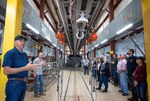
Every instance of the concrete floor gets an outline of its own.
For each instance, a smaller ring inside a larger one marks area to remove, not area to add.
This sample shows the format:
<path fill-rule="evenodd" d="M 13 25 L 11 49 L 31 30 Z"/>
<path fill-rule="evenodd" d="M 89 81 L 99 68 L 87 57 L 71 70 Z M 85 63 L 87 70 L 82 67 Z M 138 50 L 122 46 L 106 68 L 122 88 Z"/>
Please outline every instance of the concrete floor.
<path fill-rule="evenodd" d="M 71 72 L 70 81 L 68 85 L 68 87 L 67 94 L 66 91 L 66 89 L 70 72 L 69 70 L 65 70 L 63 73 L 63 81 L 62 96 L 60 97 L 59 98 L 63 100 L 59 100 L 60 101 L 92 101 L 90 94 L 87 88 L 88 87 L 91 91 L 91 86 L 89 84 L 89 76 L 84 76 L 82 71 L 80 76 L 80 72 L 76 71 L 73 71 Z M 122 94 L 118 92 L 119 88 L 117 87 L 115 87 L 111 84 L 109 84 L 108 92 L 106 93 L 102 93 L 101 91 L 97 91 L 97 93 L 93 93 L 93 97 L 94 101 L 127 101 L 127 98 L 131 96 L 125 96 L 125 97 L 121 95 Z M 35 98 L 33 92 L 26 92 L 26 94 L 25 101 L 58 101 L 58 96 L 57 87 L 57 81 L 56 81 L 49 87 L 47 87 L 46 96 L 38 97 L 40 98 Z M 83 80 L 84 79 L 87 85 L 87 87 L 86 87 L 83 81 Z M 64 96 L 65 94 L 66 92 L 66 96 L 65 100 L 64 100 Z M 61 91 L 58 93 L 61 94 Z M 83 76 L 83 79 L 82 78 L 81 75 Z M 98 84 L 99 83 L 95 84 L 98 85 Z"/>

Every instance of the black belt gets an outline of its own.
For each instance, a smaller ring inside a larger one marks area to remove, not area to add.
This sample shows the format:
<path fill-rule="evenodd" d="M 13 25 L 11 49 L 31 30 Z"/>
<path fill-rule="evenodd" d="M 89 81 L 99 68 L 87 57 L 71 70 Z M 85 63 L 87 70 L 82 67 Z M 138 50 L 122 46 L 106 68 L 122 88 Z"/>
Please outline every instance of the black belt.
<path fill-rule="evenodd" d="M 27 76 L 26 78 L 8 78 L 8 80 L 14 80 L 23 81 L 27 81 L 28 80 Z"/>

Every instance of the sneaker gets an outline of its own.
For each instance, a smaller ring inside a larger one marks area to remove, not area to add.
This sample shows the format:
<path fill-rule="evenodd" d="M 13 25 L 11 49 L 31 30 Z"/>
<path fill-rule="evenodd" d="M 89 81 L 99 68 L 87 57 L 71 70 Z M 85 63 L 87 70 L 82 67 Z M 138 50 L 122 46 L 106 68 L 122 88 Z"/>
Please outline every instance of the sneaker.
<path fill-rule="evenodd" d="M 43 96 L 47 96 L 46 95 L 45 93 L 43 93 L 39 95 Z"/>
<path fill-rule="evenodd" d="M 96 88 L 96 90 L 101 90 L 101 88 Z"/>
<path fill-rule="evenodd" d="M 123 93 L 122 96 L 128 96 L 128 94 Z"/>
<path fill-rule="evenodd" d="M 139 101 L 133 97 L 130 98 L 126 99 L 129 101 Z"/>
<path fill-rule="evenodd" d="M 114 85 L 115 87 L 119 85 L 117 84 Z"/>
<path fill-rule="evenodd" d="M 120 90 L 118 91 L 122 93 L 124 91 Z"/>
<path fill-rule="evenodd" d="M 107 90 L 103 90 L 102 92 L 107 92 Z"/>
<path fill-rule="evenodd" d="M 40 95 L 36 94 L 35 93 L 34 97 L 40 97 Z"/>

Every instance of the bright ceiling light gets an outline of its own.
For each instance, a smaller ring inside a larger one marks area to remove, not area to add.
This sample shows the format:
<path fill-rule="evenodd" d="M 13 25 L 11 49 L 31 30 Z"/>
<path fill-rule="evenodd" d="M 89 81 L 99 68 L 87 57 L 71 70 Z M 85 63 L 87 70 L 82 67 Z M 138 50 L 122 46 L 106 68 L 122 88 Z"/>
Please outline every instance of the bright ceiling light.
<path fill-rule="evenodd" d="M 95 47 L 95 48 L 99 46 L 99 45 L 98 43 Z"/>
<path fill-rule="evenodd" d="M 83 23 L 82 22 L 88 23 L 88 20 L 83 16 L 85 15 L 84 12 L 81 12 L 80 16 L 81 14 L 81 17 L 75 22 L 79 23 Z"/>
<path fill-rule="evenodd" d="M 39 34 L 39 31 L 37 30 L 29 24 L 26 24 L 26 26 L 37 34 Z"/>
<path fill-rule="evenodd" d="M 107 39 L 106 39 L 102 41 L 101 44 L 102 44 L 108 41 Z"/>
<path fill-rule="evenodd" d="M 56 47 L 56 45 L 54 44 L 52 45 Z"/>
<path fill-rule="evenodd" d="M 117 32 L 116 34 L 119 34 L 123 32 L 133 26 L 133 24 L 131 23 L 129 24 Z"/>

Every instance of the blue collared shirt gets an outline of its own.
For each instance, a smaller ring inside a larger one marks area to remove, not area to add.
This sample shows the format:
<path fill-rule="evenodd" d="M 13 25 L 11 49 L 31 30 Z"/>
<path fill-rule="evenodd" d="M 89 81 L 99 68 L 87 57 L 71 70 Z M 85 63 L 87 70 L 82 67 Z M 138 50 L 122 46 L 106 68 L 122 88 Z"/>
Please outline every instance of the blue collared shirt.
<path fill-rule="evenodd" d="M 26 53 L 22 51 L 21 53 L 17 48 L 14 48 L 6 52 L 5 56 L 4 54 L 4 59 L 2 67 L 5 67 L 3 68 L 7 67 L 16 68 L 20 68 L 26 66 L 28 62 L 28 59 Z M 24 71 L 16 74 L 10 74 L 6 76 L 9 78 L 23 78 L 28 76 L 28 71 Z"/>

